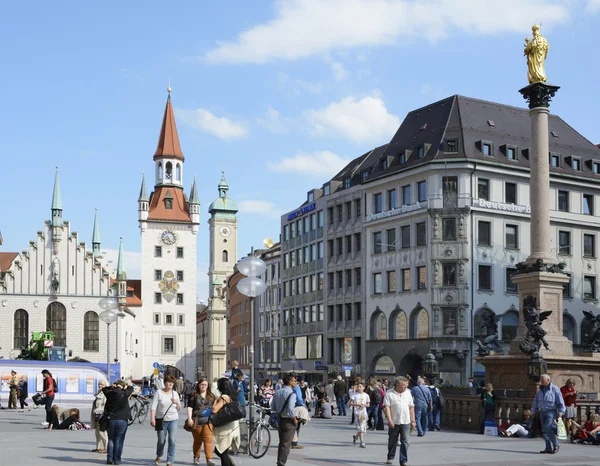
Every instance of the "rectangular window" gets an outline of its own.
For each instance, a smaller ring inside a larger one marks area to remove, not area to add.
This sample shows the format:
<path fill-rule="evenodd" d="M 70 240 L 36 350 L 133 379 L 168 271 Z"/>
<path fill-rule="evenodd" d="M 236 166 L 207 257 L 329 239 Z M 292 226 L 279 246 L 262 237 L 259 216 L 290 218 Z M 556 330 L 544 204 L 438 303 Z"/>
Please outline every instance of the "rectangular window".
<path fill-rule="evenodd" d="M 355 284 L 356 286 L 360 286 L 361 284 L 361 268 L 356 268 L 354 269 L 355 275 Z"/>
<path fill-rule="evenodd" d="M 160 293 L 154 293 L 154 303 L 157 304 L 161 304 L 162 302 L 162 294 Z"/>
<path fill-rule="evenodd" d="M 352 237 L 353 236 L 350 235 L 346 236 L 346 243 L 347 253 L 351 253 L 352 251 Z"/>
<path fill-rule="evenodd" d="M 427 201 L 427 186 L 426 181 L 422 181 L 417 183 L 418 198 L 418 202 L 423 202 Z"/>
<path fill-rule="evenodd" d="M 568 231 L 559 231 L 559 254 L 564 255 L 571 255 L 571 233 Z"/>
<path fill-rule="evenodd" d="M 456 218 L 442 218 L 442 236 L 444 241 L 456 241 Z"/>
<path fill-rule="evenodd" d="M 584 299 L 596 299 L 596 276 L 584 276 L 584 282 L 583 291 Z"/>
<path fill-rule="evenodd" d="M 349 221 L 352 217 L 352 213 L 351 202 L 348 202 L 344 205 L 346 205 L 347 218 Z"/>
<path fill-rule="evenodd" d="M 417 267 L 418 289 L 426 289 L 427 287 L 427 268 L 424 266 L 419 266 L 421 267 Z"/>
<path fill-rule="evenodd" d="M 318 289 L 321 290 L 323 289 L 324 285 L 324 273 L 322 272 L 321 271 L 318 275 Z"/>
<path fill-rule="evenodd" d="M 182 293 L 178 293 L 177 296 L 177 304 L 184 304 L 184 295 Z"/>
<path fill-rule="evenodd" d="M 361 201 L 360 199 L 356 199 L 355 202 L 355 214 L 357 218 L 360 218 L 361 214 Z"/>
<path fill-rule="evenodd" d="M 396 207 L 396 193 L 397 195 L 396 189 L 394 189 L 388 191 L 388 210 L 395 209 Z"/>
<path fill-rule="evenodd" d="M 381 273 L 374 273 L 373 276 L 373 286 L 374 294 L 381 294 L 382 292 L 382 281 Z"/>
<path fill-rule="evenodd" d="M 174 345 L 174 338 L 169 338 L 165 337 L 163 341 L 163 353 L 173 353 L 175 352 Z"/>
<path fill-rule="evenodd" d="M 155 246 L 155 257 L 162 257 L 162 247 L 160 246 Z"/>
<path fill-rule="evenodd" d="M 600 174 L 600 163 L 596 162 L 594 162 L 593 165 L 593 173 L 596 174 Z"/>
<path fill-rule="evenodd" d="M 351 179 L 350 177 L 346 177 L 344 181 L 344 188 L 346 189 L 350 188 L 351 184 Z"/>
<path fill-rule="evenodd" d="M 592 258 L 596 257 L 595 250 L 595 235 L 591 234 L 584 234 L 584 257 Z"/>
<path fill-rule="evenodd" d="M 478 178 L 478 198 L 481 199 L 485 200 L 489 200 L 489 180 L 485 179 Z"/>
<path fill-rule="evenodd" d="M 505 248 L 510 249 L 519 249 L 518 236 L 518 225 L 511 225 L 507 224 L 505 227 Z"/>
<path fill-rule="evenodd" d="M 329 289 L 332 290 L 335 288 L 334 277 L 334 276 L 333 272 L 329 272 L 328 275 Z"/>
<path fill-rule="evenodd" d="M 329 195 L 330 193 L 330 185 L 328 182 L 325 186 L 324 184 L 324 195 Z"/>
<path fill-rule="evenodd" d="M 387 235 L 387 251 L 394 251 L 396 248 L 396 230 L 394 229 L 390 229 L 386 231 Z"/>
<path fill-rule="evenodd" d="M 443 271 L 443 284 L 446 286 L 456 286 L 456 275 L 457 263 L 444 263 L 442 273 Z"/>
<path fill-rule="evenodd" d="M 446 148 L 445 152 L 449 153 L 453 153 L 457 152 L 457 141 L 455 140 L 447 140 L 446 143 Z"/>
<path fill-rule="evenodd" d="M 329 257 L 334 257 L 335 255 L 334 245 L 333 240 L 328 240 L 328 243 Z"/>
<path fill-rule="evenodd" d="M 348 287 L 352 287 L 352 270 L 349 269 L 345 271 L 346 277 L 346 286 Z"/>
<path fill-rule="evenodd" d="M 319 210 L 321 211 L 318 211 L 318 226 L 319 228 L 323 228 L 324 224 L 324 214 L 323 210 Z"/>
<path fill-rule="evenodd" d="M 410 248 L 411 246 L 410 230 L 410 226 L 408 225 L 406 226 L 401 227 L 402 243 L 402 248 L 405 249 Z"/>
<path fill-rule="evenodd" d="M 154 313 L 154 324 L 156 325 L 160 325 L 160 314 L 158 313 Z"/>
<path fill-rule="evenodd" d="M 176 254 L 176 258 L 184 258 L 184 248 L 182 247 L 177 247 Z"/>
<path fill-rule="evenodd" d="M 361 235 L 360 233 L 356 233 L 355 235 L 355 239 L 356 251 L 360 251 L 361 249 Z"/>
<path fill-rule="evenodd" d="M 482 146 L 482 151 L 483 155 L 487 156 L 491 156 L 492 154 L 492 148 L 491 144 L 487 143 L 483 143 Z"/>
<path fill-rule="evenodd" d="M 329 207 L 331 208 L 328 208 L 329 219 L 329 223 L 332 224 L 334 223 L 334 211 L 333 207 Z"/>
<path fill-rule="evenodd" d="M 373 233 L 373 254 L 377 254 L 382 252 L 382 237 L 381 232 L 375 232 L 377 233 Z"/>
<path fill-rule="evenodd" d="M 576 158 L 573 158 L 572 161 L 572 166 L 573 170 L 578 171 L 582 170 L 581 169 L 581 160 Z"/>
<path fill-rule="evenodd" d="M 566 191 L 558 191 L 558 210 L 564 212 L 568 212 L 569 210 L 569 193 Z"/>
<path fill-rule="evenodd" d="M 418 147 L 417 150 L 417 158 L 420 159 L 424 157 L 424 147 Z"/>
<path fill-rule="evenodd" d="M 486 291 L 492 291 L 492 267 L 488 265 L 478 265 L 479 281 L 479 290 Z"/>
<path fill-rule="evenodd" d="M 411 289 L 411 277 L 410 270 L 408 267 L 407 269 L 403 269 L 401 270 L 402 278 L 402 291 L 410 291 Z"/>
<path fill-rule="evenodd" d="M 506 284 L 505 288 L 506 292 L 511 293 L 517 293 L 517 284 L 512 281 L 512 277 L 516 274 L 516 268 L 506 268 Z"/>
<path fill-rule="evenodd" d="M 457 335 L 457 317 L 458 313 L 456 308 L 447 308 L 442 308 L 443 324 L 443 335 Z"/>
<path fill-rule="evenodd" d="M 336 276 L 337 274 L 337 285 L 338 289 L 342 289 L 344 288 L 343 277 L 343 271 L 337 271 Z"/>
<path fill-rule="evenodd" d="M 343 255 L 343 240 L 342 238 L 338 238 L 336 239 L 337 253 L 339 255 Z"/>
<path fill-rule="evenodd" d="M 157 269 L 157 270 L 153 271 L 155 272 L 155 280 L 161 280 L 162 278 L 162 271 Z"/>
<path fill-rule="evenodd" d="M 179 281 L 184 281 L 184 272 L 182 271 L 177 271 L 176 273 L 178 282 Z"/>
<path fill-rule="evenodd" d="M 317 214 L 314 213 L 310 215 L 311 231 L 313 231 L 317 229 Z"/>
<path fill-rule="evenodd" d="M 361 178 L 363 182 L 368 178 L 369 174 L 369 172 L 365 170 L 361 174 Z"/>
<path fill-rule="evenodd" d="M 516 204 L 517 202 L 517 184 L 515 183 L 504 183 L 504 201 L 508 204 Z"/>
<path fill-rule="evenodd" d="M 491 222 L 485 221 L 478 221 L 478 245 L 483 246 L 491 246 Z"/>
<path fill-rule="evenodd" d="M 427 241 L 427 231 L 426 222 L 421 222 L 423 223 L 417 223 L 416 226 L 416 240 L 417 246 L 422 246 L 426 245 Z"/>
<path fill-rule="evenodd" d="M 165 317 L 165 324 L 170 325 L 174 324 L 173 323 L 173 315 L 171 314 L 166 314 Z"/>
<path fill-rule="evenodd" d="M 407 185 L 402 187 L 402 204 L 405 205 L 410 205 L 411 203 L 411 194 L 410 185 Z"/>
<path fill-rule="evenodd" d="M 569 276 L 569 280 L 568 282 L 563 284 L 563 298 L 572 298 L 572 274 L 563 272 L 564 273 Z"/>
<path fill-rule="evenodd" d="M 285 225 L 284 228 L 283 233 L 283 237 L 284 241 L 285 241 L 289 240 L 290 236 L 290 232 L 289 225 Z"/>
<path fill-rule="evenodd" d="M 508 147 L 507 150 L 507 159 L 512 160 L 516 160 L 516 149 L 512 147 Z"/>
<path fill-rule="evenodd" d="M 383 207 L 382 200 L 382 193 L 376 193 L 373 198 L 374 200 L 374 205 L 373 207 L 374 213 L 378 213 L 382 212 Z"/>
<path fill-rule="evenodd" d="M 590 194 L 583 194 L 583 200 L 582 213 L 586 215 L 594 215 L 594 196 Z"/>
<path fill-rule="evenodd" d="M 560 157 L 557 155 L 551 155 L 551 166 L 557 168 L 559 167 L 560 163 Z"/>
<path fill-rule="evenodd" d="M 342 222 L 343 220 L 343 207 L 342 205 L 338 205 L 337 207 L 338 215 L 338 222 Z"/>
<path fill-rule="evenodd" d="M 395 293 L 396 291 L 396 272 L 394 271 L 388 271 L 387 274 L 387 292 L 390 293 Z"/>

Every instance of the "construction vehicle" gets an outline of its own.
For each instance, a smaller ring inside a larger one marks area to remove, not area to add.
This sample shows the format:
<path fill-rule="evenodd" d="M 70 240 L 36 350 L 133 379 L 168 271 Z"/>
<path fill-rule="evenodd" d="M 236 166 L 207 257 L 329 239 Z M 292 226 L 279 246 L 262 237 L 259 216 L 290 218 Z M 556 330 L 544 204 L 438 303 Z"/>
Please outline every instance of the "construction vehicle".
<path fill-rule="evenodd" d="M 17 359 L 22 360 L 40 360 L 65 361 L 65 347 L 55 347 L 54 344 L 55 334 L 52 332 L 32 332 L 31 340 L 27 347 L 21 349 L 21 352 Z"/>

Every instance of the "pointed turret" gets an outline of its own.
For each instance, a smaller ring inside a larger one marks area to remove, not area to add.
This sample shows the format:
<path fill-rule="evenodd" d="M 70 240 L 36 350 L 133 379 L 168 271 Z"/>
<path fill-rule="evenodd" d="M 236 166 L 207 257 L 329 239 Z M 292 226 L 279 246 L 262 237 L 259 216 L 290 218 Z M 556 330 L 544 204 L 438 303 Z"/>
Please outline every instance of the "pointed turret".
<path fill-rule="evenodd" d="M 123 312 L 126 306 L 127 290 L 127 278 L 125 270 L 124 260 L 124 256 L 123 241 L 121 236 L 120 241 L 119 252 L 117 264 L 116 282 L 117 286 L 117 299 L 120 311 Z"/>
<path fill-rule="evenodd" d="M 127 279 L 124 262 L 124 256 L 123 241 L 121 236 L 120 241 L 119 252 L 117 266 L 117 281 L 126 281 Z"/>
<path fill-rule="evenodd" d="M 209 213 L 214 216 L 234 217 L 238 210 L 236 202 L 229 198 L 228 195 L 229 186 L 226 179 L 223 170 L 221 180 L 218 186 L 219 198 L 212 203 L 209 207 Z"/>
<path fill-rule="evenodd" d="M 193 233 L 197 233 L 200 220 L 200 204 L 197 191 L 196 180 L 194 176 L 194 181 L 191 190 L 190 194 L 189 205 L 190 219 L 193 224 L 192 229 Z"/>
<path fill-rule="evenodd" d="M 196 184 L 196 178 L 194 177 L 193 185 L 192 186 L 191 190 L 189 203 L 192 204 L 199 205 L 200 203 L 198 197 L 197 189 Z"/>
<path fill-rule="evenodd" d="M 100 237 L 98 219 L 98 215 L 97 210 L 96 208 L 95 214 L 93 231 L 92 244 L 92 248 L 94 257 L 98 257 L 101 255 L 100 246 Z"/>
<path fill-rule="evenodd" d="M 149 202 L 149 199 L 147 193 L 145 181 L 145 175 L 143 172 L 142 181 L 138 202 Z"/>
<path fill-rule="evenodd" d="M 145 231 L 146 227 L 146 222 L 148 218 L 149 212 L 149 198 L 147 193 L 145 181 L 145 176 L 143 172 L 141 187 L 139 196 L 138 201 L 138 219 L 140 226 L 141 231 Z"/>
<path fill-rule="evenodd" d="M 184 156 L 181 150 L 171 100 L 170 92 L 169 92 L 158 143 L 154 156 L 155 161 L 161 158 L 175 158 L 184 161 Z"/>
<path fill-rule="evenodd" d="M 55 179 L 54 184 L 52 202 L 51 210 L 52 216 L 52 226 L 57 227 L 63 225 L 62 218 L 62 200 L 60 188 L 60 184 L 58 172 L 58 167 L 56 167 Z"/>

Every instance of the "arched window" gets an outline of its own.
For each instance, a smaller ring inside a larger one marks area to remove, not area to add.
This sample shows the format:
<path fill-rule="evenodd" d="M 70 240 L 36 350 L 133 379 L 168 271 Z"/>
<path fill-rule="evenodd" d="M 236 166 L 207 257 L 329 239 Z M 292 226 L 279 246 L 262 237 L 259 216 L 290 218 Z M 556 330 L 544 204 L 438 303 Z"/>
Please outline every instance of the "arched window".
<path fill-rule="evenodd" d="M 575 343 L 575 323 L 572 316 L 563 314 L 563 335 L 567 338 L 573 343 Z"/>
<path fill-rule="evenodd" d="M 501 320 L 502 330 L 502 341 L 510 341 L 519 335 L 519 315 L 517 311 L 511 310 L 505 313 Z"/>
<path fill-rule="evenodd" d="M 228 263 L 228 252 L 227 250 L 223 250 L 222 255 L 222 262 Z"/>
<path fill-rule="evenodd" d="M 416 308 L 411 312 L 410 323 L 410 338 L 416 339 L 429 337 L 429 316 L 427 312 L 424 308 Z"/>
<path fill-rule="evenodd" d="M 28 342 L 28 338 L 29 318 L 27 311 L 23 309 L 18 309 L 14 314 L 14 349 L 20 349 L 27 346 Z"/>
<path fill-rule="evenodd" d="M 378 310 L 373 315 L 371 319 L 371 336 L 373 340 L 387 340 L 387 321 L 385 315 L 382 311 Z"/>
<path fill-rule="evenodd" d="M 84 316 L 84 351 L 99 351 L 99 317 L 97 313 L 93 311 L 88 311 Z"/>
<path fill-rule="evenodd" d="M 408 331 L 407 318 L 405 313 L 397 305 L 396 308 L 392 314 L 390 318 L 390 339 L 406 339 L 408 336 Z"/>
<path fill-rule="evenodd" d="M 162 163 L 159 163 L 157 167 L 157 180 L 162 183 L 163 173 Z"/>
<path fill-rule="evenodd" d="M 176 166 L 176 179 L 177 181 L 181 181 L 181 166 L 182 165 L 178 164 Z"/>
<path fill-rule="evenodd" d="M 66 346 L 66 308 L 62 303 L 58 302 L 53 302 L 47 306 L 46 321 L 46 328 L 48 332 L 53 332 L 55 335 L 54 342 L 54 346 Z"/>
<path fill-rule="evenodd" d="M 172 175 L 173 177 L 172 170 L 172 164 L 171 162 L 167 162 L 165 166 L 165 178 L 168 180 L 172 180 Z"/>

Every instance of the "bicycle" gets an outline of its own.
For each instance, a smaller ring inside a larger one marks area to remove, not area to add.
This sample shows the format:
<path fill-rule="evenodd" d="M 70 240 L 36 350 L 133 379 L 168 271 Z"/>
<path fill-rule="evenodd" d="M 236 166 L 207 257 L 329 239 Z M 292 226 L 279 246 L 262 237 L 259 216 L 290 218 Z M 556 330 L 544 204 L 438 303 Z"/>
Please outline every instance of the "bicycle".
<path fill-rule="evenodd" d="M 250 433 L 246 447 L 246 453 L 256 459 L 262 458 L 267 452 L 270 446 L 271 440 L 271 434 L 269 428 L 269 419 L 271 412 L 269 408 L 265 408 L 257 404 L 251 404 L 248 409 L 256 409 L 260 412 L 255 416 L 251 426 L 249 416 L 244 421 L 247 426 Z"/>
<path fill-rule="evenodd" d="M 137 420 L 140 425 L 144 423 L 150 409 L 150 402 L 147 397 L 139 395 L 132 395 L 133 402 L 130 406 L 131 418 L 128 422 L 129 427 Z"/>

